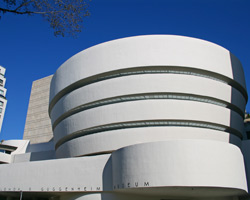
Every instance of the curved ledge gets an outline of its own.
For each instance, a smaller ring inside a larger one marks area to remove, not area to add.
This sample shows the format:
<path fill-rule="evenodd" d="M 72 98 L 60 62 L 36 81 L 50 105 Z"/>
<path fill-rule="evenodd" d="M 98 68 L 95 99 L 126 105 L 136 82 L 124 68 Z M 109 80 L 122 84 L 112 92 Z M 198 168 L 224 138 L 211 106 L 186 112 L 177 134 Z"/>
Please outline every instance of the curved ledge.
<path fill-rule="evenodd" d="M 244 87 L 242 86 L 237 82 L 223 75 L 213 72 L 205 70 L 198 69 L 190 67 L 172 66 L 144 66 L 142 67 L 136 67 L 116 70 L 99 74 L 86 78 L 84 78 L 66 87 L 54 96 L 49 105 L 49 116 L 51 112 L 51 111 L 55 105 L 62 97 L 71 92 L 81 87 L 97 82 L 109 79 L 125 76 L 144 74 L 167 73 L 175 74 L 179 74 L 197 76 L 211 79 L 222 82 L 231 86 L 239 91 L 244 97 L 247 102 L 248 97 L 247 93 Z"/>
<path fill-rule="evenodd" d="M 112 130 L 114 129 L 125 128 L 131 123 L 138 122 L 139 126 L 143 126 L 148 125 L 139 122 L 170 121 L 199 122 L 207 124 L 213 124 L 222 127 L 239 136 L 240 135 L 230 129 L 236 130 L 241 133 L 244 128 L 242 118 L 239 114 L 231 110 L 216 105 L 190 101 L 168 100 L 149 100 L 145 101 L 126 102 L 119 104 L 112 104 L 91 109 L 77 113 L 63 120 L 54 130 L 54 140 L 55 144 L 64 137 L 69 138 L 75 134 L 82 133 L 82 131 L 91 130 L 91 133 L 105 131 L 108 129 Z M 121 125 L 125 122 L 125 126 Z"/>
<path fill-rule="evenodd" d="M 66 158 L 73 157 L 86 156 L 100 154 L 107 152 L 112 152 L 124 147 L 136 144 L 152 142 L 185 139 L 190 140 L 194 139 L 201 140 L 209 140 L 222 142 L 229 143 L 241 147 L 241 139 L 234 135 L 224 132 L 217 130 L 203 128 L 189 127 L 180 127 L 169 126 L 167 127 L 159 126 L 157 127 L 146 127 L 125 129 L 113 130 L 100 133 L 96 134 L 87 135 L 77 138 L 70 140 L 63 144 L 56 150 L 56 154 L 57 158 Z"/>
<path fill-rule="evenodd" d="M 225 101 L 218 99 L 206 96 L 189 94 L 179 93 L 142 93 L 140 94 L 133 94 L 103 99 L 85 104 L 75 107 L 75 108 L 68 111 L 55 120 L 52 126 L 53 130 L 54 130 L 57 125 L 63 120 L 68 117 L 77 113 L 93 108 L 106 105 L 131 101 L 145 100 L 154 99 L 170 99 L 183 100 L 194 101 L 212 104 L 223 107 L 228 108 L 234 111 L 239 114 L 242 118 L 243 119 L 244 118 L 244 114 L 241 109 L 234 105 Z"/>
<path fill-rule="evenodd" d="M 148 120 L 146 121 L 134 121 L 119 123 L 108 124 L 89 128 L 88 129 L 84 129 L 70 134 L 58 140 L 55 145 L 55 149 L 56 149 L 63 144 L 73 139 L 81 137 L 87 135 L 94 134 L 107 131 L 113 130 L 126 129 L 132 128 L 151 127 L 157 127 L 161 126 L 164 127 L 168 126 L 183 127 L 192 127 L 205 128 L 215 130 L 223 131 L 234 135 L 242 139 L 242 136 L 240 132 L 235 129 L 218 124 L 200 121 L 182 120 Z"/>
<path fill-rule="evenodd" d="M 239 148 L 230 144 L 212 141 L 196 140 L 173 140 L 171 141 L 166 141 L 140 144 L 129 146 L 118 150 L 112 153 L 113 186 L 114 190 L 127 189 L 143 187 L 183 187 L 206 187 L 229 188 L 246 191 L 247 193 L 247 185 L 245 175 L 244 162 L 242 154 Z"/>
<path fill-rule="evenodd" d="M 85 78 L 91 77 L 95 75 L 120 69 L 148 66 L 178 66 L 189 67 L 201 70 L 205 70 L 222 75 L 234 80 L 244 88 L 246 89 L 243 70 L 240 61 L 226 49 L 220 46 L 207 41 L 189 37 L 169 35 L 146 35 L 119 39 L 107 42 L 94 46 L 78 53 L 62 64 L 53 77 L 51 83 L 52 89 L 50 93 L 50 101 L 65 88 L 72 84 Z"/>

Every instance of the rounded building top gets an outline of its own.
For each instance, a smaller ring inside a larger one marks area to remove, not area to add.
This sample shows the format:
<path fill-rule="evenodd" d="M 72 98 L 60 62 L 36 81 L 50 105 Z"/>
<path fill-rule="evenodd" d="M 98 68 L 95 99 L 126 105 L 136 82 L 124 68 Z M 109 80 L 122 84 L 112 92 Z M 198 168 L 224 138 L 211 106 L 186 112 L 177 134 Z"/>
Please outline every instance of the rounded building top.
<path fill-rule="evenodd" d="M 226 81 L 234 80 L 245 94 L 246 97 L 246 89 L 243 69 L 239 60 L 225 48 L 210 42 L 203 40 L 189 37 L 170 35 L 148 35 L 144 36 L 138 36 L 119 39 L 103 43 L 89 48 L 75 55 L 65 62 L 61 66 L 56 72 L 52 80 L 50 95 L 50 102 L 56 101 L 64 94 L 63 90 L 76 82 L 86 78 L 114 70 L 125 69 L 144 66 L 177 66 L 196 69 L 214 73 L 230 79 Z"/>

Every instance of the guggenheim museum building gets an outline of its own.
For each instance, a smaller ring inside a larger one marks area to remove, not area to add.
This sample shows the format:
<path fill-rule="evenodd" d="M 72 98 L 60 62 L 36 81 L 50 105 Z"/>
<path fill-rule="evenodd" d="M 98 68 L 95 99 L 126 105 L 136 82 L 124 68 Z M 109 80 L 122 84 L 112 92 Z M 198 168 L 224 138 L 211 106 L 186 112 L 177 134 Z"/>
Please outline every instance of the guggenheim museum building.
<path fill-rule="evenodd" d="M 228 50 L 211 42 L 188 37 L 169 35 L 148 35 L 125 38 L 106 42 L 87 49 L 73 56 L 59 67 L 49 82 L 50 88 L 46 112 L 50 118 L 49 123 L 53 134 L 48 141 L 32 143 L 29 139 L 3 141 L 0 145 L 0 199 L 14 200 L 18 199 L 81 200 L 196 200 L 234 200 L 249 199 L 250 171 L 250 142 L 244 128 L 245 105 L 248 99 L 243 69 L 239 60 Z M 32 117 L 33 121 L 38 114 L 34 112 Z M 34 129 L 31 135 L 37 131 Z"/>

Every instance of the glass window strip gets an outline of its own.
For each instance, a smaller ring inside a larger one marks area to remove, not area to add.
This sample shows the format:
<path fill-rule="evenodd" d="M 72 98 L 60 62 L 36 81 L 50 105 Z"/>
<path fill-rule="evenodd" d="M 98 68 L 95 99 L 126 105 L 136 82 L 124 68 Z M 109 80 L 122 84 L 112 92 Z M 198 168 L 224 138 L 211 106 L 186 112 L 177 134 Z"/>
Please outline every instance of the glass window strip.
<path fill-rule="evenodd" d="M 53 124 L 53 131 L 57 125 L 62 121 L 68 117 L 83 111 L 97 107 L 113 104 L 131 101 L 146 100 L 156 100 L 158 99 L 163 100 L 161 99 L 182 100 L 195 101 L 205 103 L 207 103 L 223 107 L 225 108 L 230 107 L 230 109 L 236 112 L 241 116 L 243 117 L 244 113 L 237 107 L 221 100 L 215 99 L 210 99 L 207 97 L 199 97 L 193 96 L 189 94 L 185 95 L 186 94 L 166 94 L 164 95 L 152 93 L 153 94 L 149 94 L 141 95 L 143 94 L 125 96 L 113 97 L 114 98 L 104 99 L 82 105 L 81 105 L 73 109 L 68 111 L 55 120 Z"/>
<path fill-rule="evenodd" d="M 190 75 L 202 77 L 210 79 L 224 83 L 229 85 L 235 88 L 236 89 L 246 98 L 246 102 L 248 98 L 247 93 L 243 87 L 238 83 L 232 79 L 229 78 L 223 75 L 217 73 L 204 70 L 187 67 L 171 66 L 146 66 L 144 67 L 139 67 L 131 68 L 116 70 L 110 72 L 106 72 L 102 74 L 96 75 L 80 80 L 65 88 L 56 95 L 50 103 L 49 108 L 49 113 L 50 113 L 55 104 L 65 95 L 68 93 L 72 92 L 74 90 L 87 85 L 100 81 L 112 78 L 117 78 L 117 77 L 133 75 L 142 74 L 143 74 L 166 73 Z M 174 70 L 168 68 L 175 68 Z"/>
<path fill-rule="evenodd" d="M 153 121 L 142 121 L 128 122 L 112 124 L 103 125 L 96 127 L 86 129 L 78 131 L 62 138 L 62 139 L 58 141 L 56 145 L 56 149 L 64 143 L 77 138 L 84 136 L 103 132 L 122 129 L 133 128 L 154 127 L 160 127 L 158 126 L 165 127 L 171 126 L 176 127 L 185 127 L 204 128 L 227 132 L 234 135 L 238 136 L 239 138 L 243 138 L 242 137 L 241 133 L 236 130 L 232 128 L 217 124 L 213 124 L 205 122 L 196 121 L 192 121 L 170 120 L 172 121 L 164 120 L 159 120 L 155 121 L 151 120 Z"/>

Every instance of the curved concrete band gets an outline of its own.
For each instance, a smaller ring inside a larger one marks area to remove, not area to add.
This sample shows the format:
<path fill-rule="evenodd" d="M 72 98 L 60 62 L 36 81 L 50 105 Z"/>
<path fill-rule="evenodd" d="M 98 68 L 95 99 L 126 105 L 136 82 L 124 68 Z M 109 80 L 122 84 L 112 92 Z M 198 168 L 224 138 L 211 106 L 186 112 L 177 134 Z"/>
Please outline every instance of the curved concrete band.
<path fill-rule="evenodd" d="M 138 189 L 139 193 L 141 187 L 170 187 L 174 186 L 179 187 L 206 187 L 229 188 L 239 189 L 247 191 L 247 185 L 245 177 L 244 162 L 240 149 L 233 145 L 214 141 L 196 140 L 173 140 L 169 141 L 155 142 L 133 145 L 118 150 L 112 154 L 113 186 L 115 190 L 132 189 Z"/>
<path fill-rule="evenodd" d="M 223 196 L 230 196 L 245 195 L 247 190 L 247 185 L 245 175 L 243 157 L 239 148 L 233 145 L 214 141 L 196 140 L 173 140 L 169 141 L 163 141 L 138 144 L 119 149 L 111 154 L 111 160 L 112 165 L 110 166 L 112 177 L 112 188 L 114 192 L 87 194 L 77 194 L 65 196 L 61 199 L 87 200 L 98 199 L 107 200 L 124 199 L 147 199 L 147 195 L 153 195 L 158 197 L 163 196 L 170 196 L 174 199 L 189 198 L 205 199 L 222 197 Z"/>

